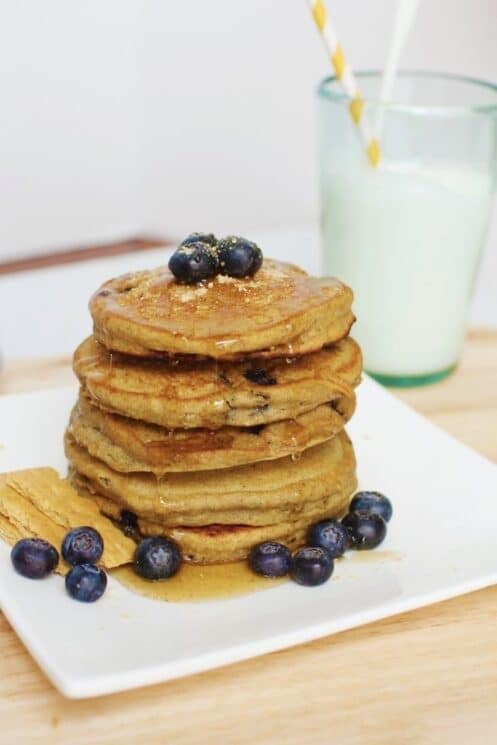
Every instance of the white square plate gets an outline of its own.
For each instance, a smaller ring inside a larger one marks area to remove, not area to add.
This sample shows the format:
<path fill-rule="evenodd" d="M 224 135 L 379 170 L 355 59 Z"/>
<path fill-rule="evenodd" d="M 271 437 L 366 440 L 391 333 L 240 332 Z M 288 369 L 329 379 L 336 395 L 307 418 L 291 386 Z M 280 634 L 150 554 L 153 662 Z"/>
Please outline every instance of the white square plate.
<path fill-rule="evenodd" d="M 497 467 L 430 424 L 368 378 L 359 389 L 358 411 L 349 428 L 358 456 L 360 487 L 383 491 L 393 500 L 394 512 L 386 542 L 378 549 L 377 560 L 363 561 L 359 553 L 338 562 L 332 580 L 319 588 L 305 588 L 289 583 L 243 597 L 192 605 L 157 602 L 135 595 L 111 579 L 104 599 L 93 605 L 81 605 L 66 596 L 61 578 L 56 575 L 39 583 L 22 579 L 11 568 L 8 546 L 0 542 L 0 606 L 21 639 L 56 687 L 67 697 L 90 697 L 179 677 L 293 645 L 496 583 L 497 579 L 497 542 L 494 535 L 497 516 Z M 63 389 L 0 398 L 0 471 L 50 464 L 65 474 L 62 435 L 77 388 Z"/>

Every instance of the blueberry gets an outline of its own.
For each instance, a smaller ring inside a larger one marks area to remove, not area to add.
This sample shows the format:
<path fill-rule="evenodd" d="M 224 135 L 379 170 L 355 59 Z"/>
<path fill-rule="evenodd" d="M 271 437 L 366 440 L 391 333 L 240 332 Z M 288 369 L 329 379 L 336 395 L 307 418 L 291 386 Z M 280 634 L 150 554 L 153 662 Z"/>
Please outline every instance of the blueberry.
<path fill-rule="evenodd" d="M 280 577 L 286 575 L 290 570 L 292 559 L 290 552 L 287 547 L 279 543 L 272 541 L 267 541 L 254 546 L 249 555 L 248 559 L 250 568 L 256 573 L 268 577 Z"/>
<path fill-rule="evenodd" d="M 258 435 L 265 429 L 265 425 L 263 424 L 258 424 L 260 425 L 255 425 L 247 427 L 244 428 L 245 431 L 250 434 L 254 435 Z"/>
<path fill-rule="evenodd" d="M 138 523 L 138 519 L 136 514 L 128 510 L 122 510 L 120 516 L 120 525 L 122 530 L 125 535 L 134 539 L 138 539 L 140 535 Z"/>
<path fill-rule="evenodd" d="M 65 581 L 65 586 L 68 593 L 71 597 L 81 602 L 89 603 L 97 600 L 104 594 L 107 584 L 107 576 L 104 570 L 90 563 L 85 563 L 74 566 L 66 576 Z"/>
<path fill-rule="evenodd" d="M 219 241 L 217 248 L 219 260 L 219 272 L 236 278 L 241 278 L 254 275 L 260 268 L 263 261 L 263 255 L 261 249 L 254 243 L 243 238 L 234 236 L 230 236 Z"/>
<path fill-rule="evenodd" d="M 376 514 L 382 517 L 387 523 L 391 519 L 393 510 L 392 505 L 389 499 L 381 493 L 373 491 L 363 491 L 356 494 L 352 500 L 349 509 L 350 512 L 357 511 L 364 511 Z"/>
<path fill-rule="evenodd" d="M 363 511 L 350 512 L 343 518 L 342 523 L 347 529 L 349 535 L 350 547 L 359 550 L 373 549 L 381 543 L 385 537 L 387 529 L 385 520 L 379 515 L 374 513 Z"/>
<path fill-rule="evenodd" d="M 88 526 L 82 526 L 70 530 L 63 539 L 61 552 L 64 559 L 71 565 L 84 564 L 88 563 L 91 564 L 98 562 L 102 555 L 104 546 L 102 537 L 96 530 Z"/>
<path fill-rule="evenodd" d="M 316 586 L 322 584 L 328 580 L 332 574 L 334 566 L 333 560 L 328 552 L 324 549 L 320 547 L 306 547 L 299 550 L 294 554 L 291 574 L 293 579 L 299 584 L 309 586 Z"/>
<path fill-rule="evenodd" d="M 277 380 L 269 373 L 265 369 L 261 368 L 257 368 L 253 369 L 249 369 L 244 372 L 244 377 L 250 382 L 263 386 L 271 386 L 277 384 Z"/>
<path fill-rule="evenodd" d="M 58 564 L 59 558 L 58 552 L 51 544 L 44 540 L 39 538 L 25 538 L 18 541 L 13 547 L 11 551 L 11 561 L 16 571 L 23 576 L 33 579 L 38 579 L 43 578 L 50 574 Z"/>
<path fill-rule="evenodd" d="M 165 537 L 159 536 L 144 538 L 135 549 L 134 562 L 135 571 L 141 576 L 147 579 L 156 580 L 166 579 L 174 575 L 179 569 L 181 562 L 181 555 L 178 546 L 171 540 Z"/>
<path fill-rule="evenodd" d="M 197 242 L 206 243 L 214 248 L 217 244 L 217 238 L 211 233 L 193 232 L 178 245 L 183 246 L 187 246 Z"/>
<path fill-rule="evenodd" d="M 190 244 L 179 247 L 170 258 L 168 266 L 173 275 L 180 283 L 191 284 L 214 277 L 218 270 L 218 258 L 215 249 L 206 242 L 197 241 Z"/>
<path fill-rule="evenodd" d="M 346 551 L 349 541 L 347 528 L 338 521 L 328 519 L 316 523 L 309 528 L 307 537 L 307 541 L 310 546 L 320 547 L 326 550 L 333 559 L 341 556 Z"/>

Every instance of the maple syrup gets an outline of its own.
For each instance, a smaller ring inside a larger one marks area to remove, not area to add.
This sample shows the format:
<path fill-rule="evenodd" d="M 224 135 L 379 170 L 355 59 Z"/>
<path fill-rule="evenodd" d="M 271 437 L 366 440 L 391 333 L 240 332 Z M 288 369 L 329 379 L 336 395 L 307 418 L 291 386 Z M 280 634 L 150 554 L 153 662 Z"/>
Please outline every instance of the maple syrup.
<path fill-rule="evenodd" d="M 184 563 L 176 575 L 167 580 L 155 581 L 146 580 L 137 575 L 132 567 L 121 567 L 112 571 L 112 576 L 129 589 L 137 593 L 156 600 L 174 602 L 197 602 L 234 597 L 272 588 L 286 582 L 287 578 L 278 579 L 266 578 L 253 573 L 245 561 L 213 565 L 199 565 Z"/>

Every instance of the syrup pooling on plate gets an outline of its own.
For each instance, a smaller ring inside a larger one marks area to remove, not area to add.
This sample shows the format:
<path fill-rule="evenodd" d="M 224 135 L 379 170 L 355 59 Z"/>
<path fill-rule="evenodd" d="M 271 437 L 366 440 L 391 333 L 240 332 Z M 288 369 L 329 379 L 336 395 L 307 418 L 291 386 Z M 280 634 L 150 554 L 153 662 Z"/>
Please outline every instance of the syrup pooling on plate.
<path fill-rule="evenodd" d="M 131 567 L 123 567 L 112 572 L 112 576 L 130 590 L 154 600 L 174 602 L 198 602 L 224 599 L 240 596 L 267 589 L 273 588 L 286 582 L 287 578 L 279 579 L 270 579 L 258 576 L 251 571 L 245 561 L 216 565 L 195 565 L 184 563 L 176 576 L 164 581 L 147 581 L 138 576 Z"/>
<path fill-rule="evenodd" d="M 147 581 L 138 576 L 131 567 L 122 567 L 111 572 L 112 576 L 130 590 L 153 600 L 172 602 L 201 602 L 226 599 L 246 595 L 280 586 L 290 581 L 288 577 L 271 579 L 254 574 L 245 561 L 241 561 L 218 565 L 195 565 L 184 563 L 177 575 L 167 581 L 159 582 Z M 354 563 L 381 563 L 401 561 L 404 557 L 402 552 L 377 550 L 367 552 L 349 552 L 345 560 Z"/>
<path fill-rule="evenodd" d="M 349 554 L 348 559 L 352 560 L 353 563 L 382 563 L 402 561 L 405 557 L 403 553 L 399 551 L 384 550 L 380 549 L 376 549 L 372 551 L 353 552 Z"/>

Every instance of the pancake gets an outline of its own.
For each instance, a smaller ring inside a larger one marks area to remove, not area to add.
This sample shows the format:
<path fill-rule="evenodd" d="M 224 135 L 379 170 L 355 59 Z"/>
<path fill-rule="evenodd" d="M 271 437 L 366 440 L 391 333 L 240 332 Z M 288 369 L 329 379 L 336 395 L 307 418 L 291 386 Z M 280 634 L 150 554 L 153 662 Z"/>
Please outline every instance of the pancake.
<path fill-rule="evenodd" d="M 305 354 L 346 337 L 355 319 L 351 310 L 353 294 L 347 286 L 332 278 L 314 278 L 295 266 L 267 259 L 253 278 L 237 279 L 220 275 L 209 281 L 190 286 L 178 283 L 167 267 L 124 275 L 106 282 L 90 299 L 90 310 L 94 324 L 94 335 L 107 349 L 143 357 L 159 355 L 198 355 L 221 360 L 245 358 L 249 355 L 273 357 Z"/>
<path fill-rule="evenodd" d="M 292 551 L 304 545 L 310 521 L 307 515 L 291 521 L 281 522 L 274 525 L 257 526 L 241 525 L 211 525 L 195 527 L 166 527 L 138 518 L 138 526 L 142 535 L 165 535 L 177 541 L 180 546 L 185 561 L 204 564 L 213 564 L 244 560 L 253 546 L 262 541 L 273 540 L 282 542 Z M 95 500 L 103 514 L 115 520 L 120 520 L 121 509 L 115 502 L 90 490 L 85 479 L 74 473 L 70 476 L 74 486 L 82 496 L 90 497 Z M 312 521 L 327 518 L 341 517 L 347 510 L 352 491 L 348 494 L 342 494 L 313 516 Z"/>
<path fill-rule="evenodd" d="M 214 524 L 266 525 L 296 519 L 305 514 L 312 514 L 351 493 L 356 485 L 354 451 L 344 430 L 330 441 L 307 450 L 296 460 L 289 457 L 226 469 L 185 473 L 171 473 L 159 479 L 148 473 L 124 474 L 114 471 L 101 461 L 91 456 L 86 449 L 76 444 L 71 434 L 67 432 L 65 438 L 65 451 L 71 465 L 81 475 L 85 477 L 94 491 L 118 504 L 121 509 L 132 511 L 145 520 L 167 526 L 200 526 Z"/>
<path fill-rule="evenodd" d="M 69 429 L 76 442 L 86 448 L 91 455 L 101 460 L 114 470 L 122 472 L 151 472 L 159 476 L 167 472 L 220 469 L 265 460 L 271 460 L 300 452 L 329 439 L 342 430 L 355 409 L 355 396 L 330 404 L 324 404 L 294 419 L 248 428 L 225 427 L 215 430 L 200 429 L 182 430 L 171 430 L 103 411 L 93 404 L 89 396 L 81 390 L 78 402 L 71 415 Z"/>
<path fill-rule="evenodd" d="M 297 358 L 281 358 L 262 361 L 236 362 L 205 361 L 196 363 L 174 360 L 140 360 L 123 355 L 109 352 L 92 337 L 88 337 L 76 350 L 73 361 L 74 371 L 92 398 L 102 408 L 136 419 L 170 428 L 218 428 L 226 426 L 246 427 L 294 418 L 324 403 L 335 401 L 338 409 L 354 396 L 354 387 L 359 382 L 362 366 L 361 352 L 357 344 L 349 338 L 325 349 Z"/>

